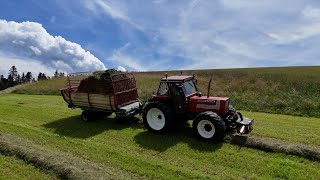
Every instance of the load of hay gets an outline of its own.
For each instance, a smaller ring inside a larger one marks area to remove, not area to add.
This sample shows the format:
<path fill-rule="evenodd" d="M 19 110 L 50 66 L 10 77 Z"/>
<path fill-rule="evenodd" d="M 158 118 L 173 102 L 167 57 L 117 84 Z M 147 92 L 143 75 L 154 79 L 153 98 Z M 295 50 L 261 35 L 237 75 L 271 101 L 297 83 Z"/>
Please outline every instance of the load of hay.
<path fill-rule="evenodd" d="M 105 94 L 114 93 L 111 77 L 112 75 L 114 80 L 118 80 L 127 78 L 128 77 L 124 74 L 120 74 L 121 72 L 114 69 L 109 69 L 105 71 L 97 71 L 93 73 L 94 74 L 82 80 L 78 88 L 78 92 L 95 93 L 101 94 Z"/>

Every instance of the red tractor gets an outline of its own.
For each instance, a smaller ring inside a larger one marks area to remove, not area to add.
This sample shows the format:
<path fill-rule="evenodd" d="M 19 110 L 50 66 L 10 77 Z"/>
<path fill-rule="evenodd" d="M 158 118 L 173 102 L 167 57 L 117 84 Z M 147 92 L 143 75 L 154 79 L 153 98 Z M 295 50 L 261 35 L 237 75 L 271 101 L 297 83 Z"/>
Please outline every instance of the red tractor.
<path fill-rule="evenodd" d="M 198 90 L 193 76 L 165 76 L 167 77 L 161 79 L 161 80 L 157 94 L 153 95 L 148 102 L 144 105 L 143 112 L 143 122 L 146 128 L 151 132 L 158 134 L 166 133 L 174 127 L 178 119 L 193 120 L 193 131 L 196 136 L 205 141 L 215 141 L 220 140 L 224 137 L 226 130 L 237 130 L 238 133 L 243 134 L 247 134 L 251 132 L 253 128 L 253 119 L 245 118 L 230 105 L 230 101 L 228 97 L 215 97 L 203 96 Z M 208 96 L 211 82 L 210 79 L 208 90 Z"/>

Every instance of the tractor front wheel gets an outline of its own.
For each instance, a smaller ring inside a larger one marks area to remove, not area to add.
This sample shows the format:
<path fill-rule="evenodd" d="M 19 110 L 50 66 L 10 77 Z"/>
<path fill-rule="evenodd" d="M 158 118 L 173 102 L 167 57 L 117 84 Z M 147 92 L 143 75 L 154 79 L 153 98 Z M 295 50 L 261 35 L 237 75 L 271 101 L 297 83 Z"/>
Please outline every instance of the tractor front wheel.
<path fill-rule="evenodd" d="M 215 113 L 213 112 L 203 112 L 196 117 L 193 122 L 193 131 L 196 136 L 202 140 L 208 142 L 218 141 L 222 140 L 225 134 L 226 127 L 224 122 L 222 118 Z"/>
<path fill-rule="evenodd" d="M 143 111 L 143 122 L 146 128 L 151 132 L 157 134 L 162 134 L 168 132 L 173 126 L 173 114 L 170 108 L 168 107 L 164 104 L 156 101 L 151 101 L 146 104 Z"/>

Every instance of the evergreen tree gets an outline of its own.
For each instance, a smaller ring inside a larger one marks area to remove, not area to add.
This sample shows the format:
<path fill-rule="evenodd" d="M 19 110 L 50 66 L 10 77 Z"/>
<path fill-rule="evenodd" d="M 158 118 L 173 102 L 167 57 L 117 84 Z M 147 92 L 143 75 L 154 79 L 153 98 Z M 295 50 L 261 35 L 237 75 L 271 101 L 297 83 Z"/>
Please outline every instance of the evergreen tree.
<path fill-rule="evenodd" d="M 16 80 L 16 82 L 17 84 L 21 84 L 21 77 L 19 73 Z"/>
<path fill-rule="evenodd" d="M 64 73 L 62 72 L 60 72 L 59 75 L 59 77 L 64 77 Z"/>
<path fill-rule="evenodd" d="M 47 80 L 47 77 L 45 73 L 43 73 L 39 72 L 38 76 L 37 80 L 38 78 L 38 81 Z"/>
<path fill-rule="evenodd" d="M 55 79 L 56 78 L 59 77 L 59 74 L 57 69 L 54 74 Z"/>
<path fill-rule="evenodd" d="M 38 81 L 41 81 L 42 75 L 42 73 L 40 71 L 37 78 Z"/>
<path fill-rule="evenodd" d="M 21 82 L 24 83 L 26 82 L 26 78 L 24 72 L 23 73 L 21 78 Z"/>
<path fill-rule="evenodd" d="M 42 75 L 41 79 L 43 80 L 47 80 L 47 78 L 45 74 L 46 73 L 42 73 Z"/>
<path fill-rule="evenodd" d="M 5 78 L 4 77 L 2 74 L 0 77 L 0 90 L 6 89 L 9 85 L 8 80 Z"/>
<path fill-rule="evenodd" d="M 13 85 L 13 79 L 11 74 L 9 74 L 8 77 L 8 87 Z"/>
<path fill-rule="evenodd" d="M 13 86 L 14 84 L 17 80 L 18 72 L 16 67 L 14 66 L 12 66 L 9 71 L 8 78 L 8 80 Z"/>
<path fill-rule="evenodd" d="M 32 78 L 32 73 L 31 72 L 27 72 L 27 74 L 25 76 L 26 82 L 31 82 L 31 81 L 33 77 Z"/>

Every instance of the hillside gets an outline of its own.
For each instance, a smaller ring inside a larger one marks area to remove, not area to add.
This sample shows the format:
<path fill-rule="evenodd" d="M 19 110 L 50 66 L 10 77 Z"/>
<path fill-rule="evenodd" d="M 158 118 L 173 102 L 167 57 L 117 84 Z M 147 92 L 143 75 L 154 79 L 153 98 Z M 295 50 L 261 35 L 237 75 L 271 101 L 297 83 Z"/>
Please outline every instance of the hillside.
<path fill-rule="evenodd" d="M 198 80 L 198 86 L 203 95 L 207 95 L 207 87 L 210 78 L 212 78 L 212 82 L 210 95 L 215 96 L 227 96 L 231 98 L 231 102 L 237 109 L 259 112 L 263 112 L 301 116 L 320 117 L 320 66 L 314 67 L 287 67 L 265 68 L 231 69 L 195 70 L 183 71 L 183 75 L 190 75 L 195 74 Z M 164 76 L 166 72 L 139 72 L 141 73 L 134 73 L 137 80 L 138 91 L 140 99 L 145 101 L 156 91 L 159 84 L 159 79 Z M 60 95 L 59 89 L 65 86 L 66 82 L 66 78 L 60 78 L 47 81 L 41 81 L 26 87 L 17 88 L 13 93 L 28 94 Z M 180 74 L 180 71 L 167 72 L 170 76 Z"/>

